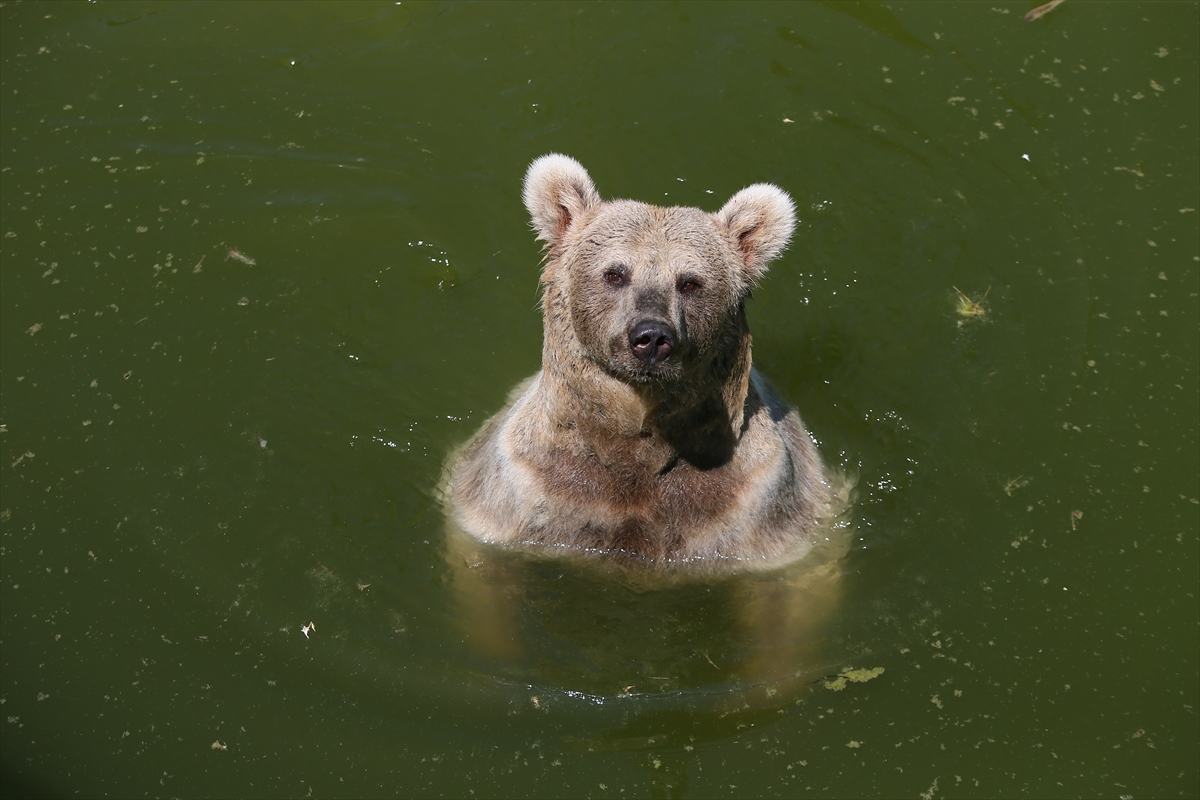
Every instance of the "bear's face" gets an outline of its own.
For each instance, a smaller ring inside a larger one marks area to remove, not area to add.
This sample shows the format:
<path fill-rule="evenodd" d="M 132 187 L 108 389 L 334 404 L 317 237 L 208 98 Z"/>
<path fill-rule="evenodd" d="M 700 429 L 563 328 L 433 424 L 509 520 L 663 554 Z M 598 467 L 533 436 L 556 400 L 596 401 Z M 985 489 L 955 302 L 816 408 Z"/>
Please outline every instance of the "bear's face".
<path fill-rule="evenodd" d="M 547 337 L 552 335 L 551 315 L 569 316 L 569 326 L 587 357 L 616 377 L 632 383 L 668 382 L 705 368 L 719 342 L 726 341 L 741 304 L 774 257 L 785 247 L 794 227 L 794 210 L 789 197 L 773 185 L 759 184 L 740 191 L 716 214 L 685 207 L 664 208 L 627 200 L 602 201 L 585 170 L 571 158 L 551 154 L 533 162 L 525 180 L 525 201 L 534 225 L 549 249 L 543 280 L 546 287 Z"/>
<path fill-rule="evenodd" d="M 712 216 L 691 208 L 660 208 L 628 201 L 603 203 L 594 215 L 583 221 L 559 259 L 559 274 L 568 302 L 572 328 L 589 356 L 617 376 L 633 382 L 677 379 L 689 364 L 701 363 L 748 288 L 738 278 L 741 259 Z"/>

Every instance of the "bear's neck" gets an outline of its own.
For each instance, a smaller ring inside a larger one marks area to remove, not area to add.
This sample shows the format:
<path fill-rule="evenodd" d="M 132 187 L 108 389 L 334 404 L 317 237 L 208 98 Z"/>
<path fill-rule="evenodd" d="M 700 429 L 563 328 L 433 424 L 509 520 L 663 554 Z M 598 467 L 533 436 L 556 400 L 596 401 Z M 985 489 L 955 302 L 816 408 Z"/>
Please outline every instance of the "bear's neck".
<path fill-rule="evenodd" d="M 550 425 L 559 430 L 575 429 L 582 445 L 607 466 L 626 464 L 632 459 L 655 473 L 682 459 L 701 469 L 712 469 L 729 462 L 744 426 L 748 396 L 750 392 L 751 341 L 742 306 L 735 311 L 708 359 L 696 364 L 680 379 L 667 384 L 632 384 L 613 376 L 589 357 L 571 328 L 565 306 L 544 295 L 545 325 L 543 364 L 544 409 Z"/>

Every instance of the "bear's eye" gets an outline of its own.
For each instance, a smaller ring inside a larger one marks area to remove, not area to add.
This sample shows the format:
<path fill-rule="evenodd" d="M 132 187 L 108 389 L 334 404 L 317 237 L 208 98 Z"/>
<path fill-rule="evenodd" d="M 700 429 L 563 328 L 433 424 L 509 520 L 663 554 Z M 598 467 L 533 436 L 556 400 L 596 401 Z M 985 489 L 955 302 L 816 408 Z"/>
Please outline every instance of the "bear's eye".
<path fill-rule="evenodd" d="M 689 278 L 684 280 L 680 283 L 678 288 L 679 292 L 686 295 L 695 293 L 702 287 L 698 280 Z"/>
<path fill-rule="evenodd" d="M 617 287 L 625 286 L 628 282 L 628 277 L 622 270 L 615 268 L 611 268 L 606 270 L 603 276 L 606 283 L 612 286 Z"/>

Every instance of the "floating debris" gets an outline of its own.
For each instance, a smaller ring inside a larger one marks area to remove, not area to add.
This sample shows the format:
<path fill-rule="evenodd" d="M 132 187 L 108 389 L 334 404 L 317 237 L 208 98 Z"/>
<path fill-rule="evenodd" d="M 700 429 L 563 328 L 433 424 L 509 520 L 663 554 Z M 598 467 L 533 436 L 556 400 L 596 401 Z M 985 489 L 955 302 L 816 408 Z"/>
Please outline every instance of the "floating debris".
<path fill-rule="evenodd" d="M 216 740 L 211 744 L 211 749 L 215 751 L 225 751 L 228 749 L 227 746 L 218 740 Z"/>
<path fill-rule="evenodd" d="M 991 287 L 990 285 L 986 292 L 980 297 L 976 299 L 972 299 L 956 287 L 953 287 L 959 296 L 955 312 L 964 317 L 984 316 L 987 312 L 982 303 L 990 293 Z"/>
<path fill-rule="evenodd" d="M 1032 22 L 1044 16 L 1052 11 L 1064 2 L 1064 0 L 1051 0 L 1051 2 L 1046 3 L 1033 9 L 1026 14 L 1023 19 L 1026 22 Z"/>
<path fill-rule="evenodd" d="M 315 625 L 310 621 L 307 626 L 302 626 L 301 631 L 306 637 L 306 639 L 310 637 L 310 632 L 315 632 Z"/>
<path fill-rule="evenodd" d="M 884 672 L 885 668 L 880 667 L 871 669 L 856 669 L 850 668 L 835 676 L 828 677 L 824 679 L 825 688 L 834 691 L 841 691 L 850 683 L 864 683 L 876 678 Z"/>
<path fill-rule="evenodd" d="M 229 248 L 226 253 L 225 260 L 233 259 L 250 266 L 256 265 L 256 261 L 252 258 L 245 254 L 235 248 Z"/>
<path fill-rule="evenodd" d="M 1082 519 L 1083 515 L 1083 512 L 1079 510 L 1073 510 L 1071 513 L 1071 527 L 1072 531 L 1076 530 L 1076 522 Z"/>
<path fill-rule="evenodd" d="M 1015 490 L 1022 488 L 1029 484 L 1030 480 L 1022 475 L 1007 481 L 1004 487 L 1005 494 L 1011 497 Z"/>

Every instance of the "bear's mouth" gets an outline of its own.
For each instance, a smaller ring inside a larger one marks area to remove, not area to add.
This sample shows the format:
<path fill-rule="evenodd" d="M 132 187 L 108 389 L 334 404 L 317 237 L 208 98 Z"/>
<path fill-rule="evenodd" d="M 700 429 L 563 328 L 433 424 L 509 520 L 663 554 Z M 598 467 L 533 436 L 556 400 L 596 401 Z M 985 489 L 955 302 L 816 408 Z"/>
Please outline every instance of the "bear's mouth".
<path fill-rule="evenodd" d="M 682 375 L 681 360 L 674 355 L 670 359 L 648 366 L 638 362 L 634 364 L 615 364 L 610 366 L 609 372 L 619 379 L 632 384 L 643 385 L 675 383 Z"/>

